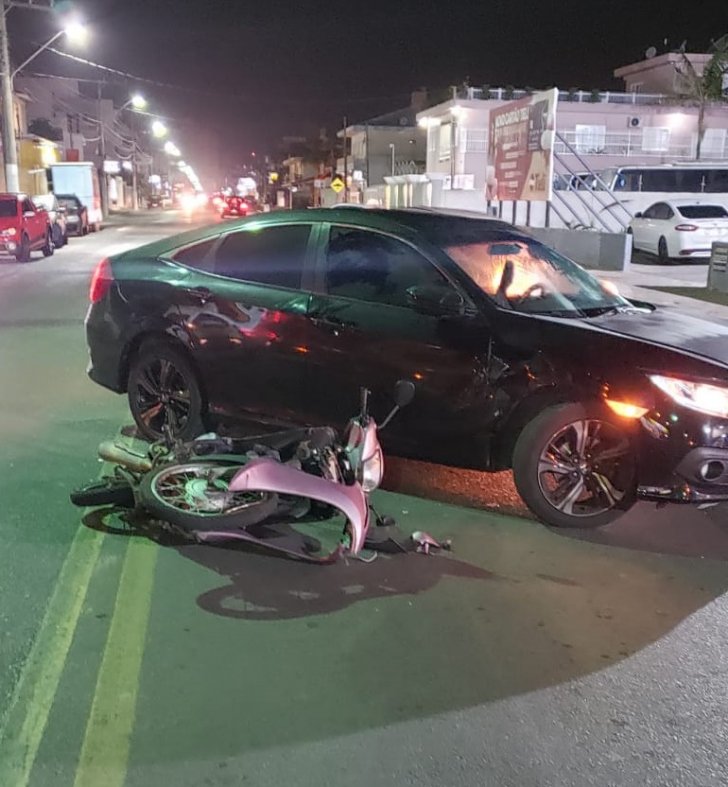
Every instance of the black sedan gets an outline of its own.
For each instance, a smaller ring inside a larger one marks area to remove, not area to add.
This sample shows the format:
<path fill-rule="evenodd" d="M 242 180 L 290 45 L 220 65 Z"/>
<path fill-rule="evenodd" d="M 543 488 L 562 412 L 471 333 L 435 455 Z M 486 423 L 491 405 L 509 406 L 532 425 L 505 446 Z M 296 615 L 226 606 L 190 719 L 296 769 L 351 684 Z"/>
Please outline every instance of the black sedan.
<path fill-rule="evenodd" d="M 127 393 L 135 423 L 149 439 L 159 438 L 165 425 L 188 439 L 223 418 L 268 424 L 343 424 L 356 408 L 360 385 L 372 389 L 374 413 L 385 413 L 394 381 L 409 377 L 417 386 L 415 401 L 383 435 L 386 450 L 401 456 L 491 471 L 513 468 L 517 488 L 531 510 L 544 522 L 561 527 L 597 526 L 611 521 L 638 499 L 697 503 L 728 500 L 728 328 L 624 300 L 574 263 L 504 222 L 425 211 L 321 209 L 262 215 L 177 236 L 101 261 L 93 276 L 86 326 L 92 379 L 116 392 Z"/>

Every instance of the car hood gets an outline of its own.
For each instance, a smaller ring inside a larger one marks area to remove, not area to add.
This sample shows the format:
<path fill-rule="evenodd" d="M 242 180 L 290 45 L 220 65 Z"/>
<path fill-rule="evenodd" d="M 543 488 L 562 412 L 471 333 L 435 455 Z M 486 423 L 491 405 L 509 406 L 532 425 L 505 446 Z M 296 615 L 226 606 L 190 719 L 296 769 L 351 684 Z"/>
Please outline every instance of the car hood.
<path fill-rule="evenodd" d="M 609 379 L 616 374 L 629 377 L 639 369 L 698 378 L 709 378 L 728 382 L 728 326 L 659 308 L 651 312 L 637 311 L 607 314 L 598 317 L 573 319 L 504 311 L 500 310 L 496 321 L 498 339 L 506 359 L 528 363 L 538 356 L 571 374 L 578 371 L 594 379 Z"/>
<path fill-rule="evenodd" d="M 13 227 L 17 228 L 18 224 L 18 219 L 14 217 L 0 217 L 0 231 L 6 230 Z"/>
<path fill-rule="evenodd" d="M 686 352 L 690 354 L 722 365 L 728 369 L 728 326 L 683 314 L 679 312 L 657 308 L 653 311 L 647 313 L 643 311 L 603 315 L 589 320 L 590 324 L 597 328 L 613 333 L 646 341 L 654 345 Z"/>

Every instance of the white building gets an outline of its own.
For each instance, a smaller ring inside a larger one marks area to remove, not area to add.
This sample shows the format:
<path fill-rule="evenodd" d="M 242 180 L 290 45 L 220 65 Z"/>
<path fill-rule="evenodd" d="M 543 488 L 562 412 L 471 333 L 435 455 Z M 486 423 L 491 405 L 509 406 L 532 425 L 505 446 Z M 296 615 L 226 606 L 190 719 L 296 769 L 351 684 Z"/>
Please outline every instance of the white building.
<path fill-rule="evenodd" d="M 678 55 L 668 54 L 618 69 L 614 73 L 624 79 L 630 92 L 588 92 L 560 91 L 556 114 L 554 153 L 554 173 L 598 171 L 624 164 L 656 164 L 695 159 L 698 138 L 698 107 L 679 95 L 685 88 L 677 66 Z M 418 114 L 418 123 L 427 130 L 427 162 L 425 176 L 395 179 L 389 185 L 386 201 L 390 204 L 428 205 L 486 212 L 499 209 L 508 220 L 513 217 L 512 206 L 505 207 L 486 203 L 485 182 L 488 159 L 490 110 L 526 96 L 525 91 L 467 89 L 453 91 L 452 99 Z M 728 104 L 712 104 L 706 107 L 701 159 L 728 163 Z M 529 223 L 538 226 L 547 220 L 545 205 L 533 203 L 528 211 Z M 708 58 L 704 55 L 688 55 L 697 72 L 701 73 Z M 525 224 L 526 205 L 520 203 L 516 217 Z M 578 195 L 568 194 L 567 198 L 576 200 Z"/>

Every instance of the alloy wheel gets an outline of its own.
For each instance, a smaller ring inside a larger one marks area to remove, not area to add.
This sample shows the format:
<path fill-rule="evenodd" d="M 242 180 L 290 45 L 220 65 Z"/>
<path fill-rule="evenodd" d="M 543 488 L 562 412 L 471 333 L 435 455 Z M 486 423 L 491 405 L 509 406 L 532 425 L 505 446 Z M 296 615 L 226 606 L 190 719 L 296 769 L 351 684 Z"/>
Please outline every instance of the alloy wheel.
<path fill-rule="evenodd" d="M 191 407 L 191 396 L 190 387 L 184 375 L 169 358 L 158 358 L 150 361 L 140 372 L 137 378 L 134 394 L 137 413 L 142 422 L 154 433 L 162 434 L 165 426 L 169 427 L 174 435 L 179 434 L 185 427 L 190 417 Z"/>
<path fill-rule="evenodd" d="M 538 482 L 542 493 L 550 505 L 558 511 L 569 516 L 586 518 L 596 516 L 617 507 L 627 495 L 634 476 L 634 461 L 629 439 L 615 426 L 599 419 L 584 419 L 569 424 L 557 431 L 548 441 L 539 458 L 538 471 Z"/>

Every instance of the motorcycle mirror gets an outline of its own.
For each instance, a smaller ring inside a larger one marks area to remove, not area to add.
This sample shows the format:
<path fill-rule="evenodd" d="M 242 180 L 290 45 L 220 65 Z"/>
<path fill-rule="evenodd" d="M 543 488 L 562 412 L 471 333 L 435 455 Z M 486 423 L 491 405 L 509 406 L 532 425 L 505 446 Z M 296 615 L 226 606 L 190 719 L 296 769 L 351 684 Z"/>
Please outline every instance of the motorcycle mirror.
<path fill-rule="evenodd" d="M 401 380 L 396 383 L 394 397 L 395 403 L 399 409 L 406 406 L 413 400 L 415 393 L 415 386 L 410 380 Z"/>

